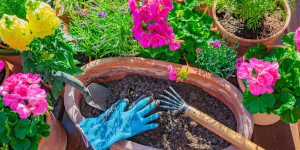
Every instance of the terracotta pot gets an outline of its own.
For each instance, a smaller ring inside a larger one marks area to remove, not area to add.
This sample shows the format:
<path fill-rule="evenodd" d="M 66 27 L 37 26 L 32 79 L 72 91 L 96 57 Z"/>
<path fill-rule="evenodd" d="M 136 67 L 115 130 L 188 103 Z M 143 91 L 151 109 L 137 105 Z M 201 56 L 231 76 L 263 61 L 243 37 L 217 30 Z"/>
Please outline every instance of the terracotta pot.
<path fill-rule="evenodd" d="M 65 130 L 62 125 L 61 122 L 58 121 L 52 113 L 49 113 L 46 117 L 46 124 L 47 122 L 50 126 L 50 136 L 46 138 L 41 138 L 39 142 L 39 145 L 38 150 L 65 150 L 67 145 L 67 136 Z"/>
<path fill-rule="evenodd" d="M 123 79 L 126 75 L 139 75 L 164 79 L 168 80 L 169 72 L 167 68 L 170 64 L 176 68 L 185 69 L 186 66 L 157 60 L 134 57 L 114 57 L 110 58 L 99 59 L 91 62 L 80 68 L 85 71 L 85 74 L 76 76 L 86 86 L 93 82 L 97 83 Z M 244 107 L 242 103 L 242 95 L 240 91 L 226 80 L 207 72 L 190 66 L 188 71 L 194 74 L 182 82 L 190 84 L 200 87 L 211 95 L 215 97 L 228 106 L 233 113 L 237 122 L 237 132 L 249 139 L 251 138 L 253 131 L 253 117 Z M 64 102 L 66 110 L 71 119 L 76 125 L 85 119 L 80 112 L 80 101 L 82 96 L 79 91 L 67 84 L 64 98 L 65 98 Z M 123 140 L 114 144 L 111 148 L 117 149 L 128 150 L 136 149 L 137 150 L 141 149 L 146 150 L 152 150 L 155 148 L 144 146 L 127 140 Z M 232 145 L 225 150 L 233 149 L 237 148 Z"/>
<path fill-rule="evenodd" d="M 22 55 L 10 56 L 6 56 L 2 55 L 0 56 L 1 60 L 7 61 L 8 63 L 13 64 L 10 66 L 10 70 L 13 72 L 11 73 L 18 73 L 22 71 L 23 69 L 21 61 Z"/>
<path fill-rule="evenodd" d="M 44 86 L 50 90 L 52 89 L 52 86 L 45 83 L 44 83 L 43 79 L 41 82 Z M 65 86 L 63 86 L 62 92 L 60 94 L 61 97 L 64 97 L 65 90 Z"/>
<path fill-rule="evenodd" d="M 258 114 L 253 114 L 254 122 L 254 124 L 261 125 L 271 125 L 279 121 L 280 120 L 280 116 L 276 115 L 275 116 L 272 112 L 269 116 L 267 113 L 260 114 L 262 113 L 256 113 Z M 243 92 L 246 90 L 246 87 L 243 81 L 238 77 L 237 76 L 238 82 L 238 83 L 240 87 Z M 282 47 L 286 48 L 285 46 L 279 45 L 267 45 L 267 53 L 268 53 L 272 50 L 277 47 Z M 243 58 L 245 62 L 246 60 L 246 58 L 244 54 Z"/>
<path fill-rule="evenodd" d="M 0 82 L 1 86 L 2 86 L 4 82 L 5 79 L 9 77 L 11 73 L 9 67 L 8 63 L 6 61 L 2 61 L 5 63 L 5 69 L 4 67 L 5 71 L 5 76 L 2 82 L 1 84 Z"/>
<path fill-rule="evenodd" d="M 230 45 L 231 46 L 232 46 L 238 41 L 239 45 L 240 44 L 237 50 L 239 56 L 243 56 L 246 52 L 246 51 L 249 47 L 256 46 L 258 43 L 268 45 L 272 45 L 277 38 L 281 37 L 282 34 L 286 31 L 291 19 L 291 10 L 288 3 L 285 0 L 285 8 L 287 11 L 287 16 L 285 24 L 283 28 L 276 34 L 268 38 L 256 40 L 242 38 L 228 32 L 221 24 L 218 20 L 217 16 L 216 15 L 216 11 L 217 3 L 215 3 L 212 9 L 212 18 L 213 18 L 218 30 L 220 33 L 220 35 L 224 37 L 229 41 Z"/>

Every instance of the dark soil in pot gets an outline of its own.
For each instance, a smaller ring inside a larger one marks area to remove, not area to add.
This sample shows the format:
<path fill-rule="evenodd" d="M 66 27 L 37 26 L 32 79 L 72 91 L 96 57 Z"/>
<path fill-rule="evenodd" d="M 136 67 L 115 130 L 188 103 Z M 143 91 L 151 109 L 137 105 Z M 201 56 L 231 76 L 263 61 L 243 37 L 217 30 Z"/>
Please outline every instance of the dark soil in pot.
<path fill-rule="evenodd" d="M 227 106 L 201 89 L 191 84 L 171 82 L 167 80 L 135 75 L 133 76 L 128 76 L 118 81 L 112 81 L 103 83 L 99 83 L 112 91 L 113 93 L 108 102 L 109 106 L 120 99 L 128 98 L 131 103 L 143 94 L 154 96 L 154 98 L 158 98 L 159 95 L 162 94 L 164 89 L 171 85 L 181 96 L 188 104 L 202 111 L 235 131 L 237 130 L 237 124 L 234 115 Z M 144 145 L 162 149 L 172 150 L 211 149 L 222 149 L 231 145 L 231 144 L 199 124 L 181 112 L 177 111 L 165 110 L 161 110 L 165 112 L 156 122 L 160 125 L 157 129 L 139 134 L 129 139 L 130 140 Z M 80 103 L 81 114 L 86 117 L 97 117 L 102 112 L 87 105 L 83 98 Z"/>
<path fill-rule="evenodd" d="M 0 73 L 0 86 L 4 81 L 6 73 L 6 69 L 4 68 L 3 68 Z"/>
<path fill-rule="evenodd" d="M 235 17 L 235 15 L 233 11 L 225 10 L 217 10 L 216 14 L 220 23 L 228 32 L 237 36 L 240 37 L 247 39 L 251 39 L 256 40 L 263 39 L 271 37 L 281 31 L 285 24 L 286 19 L 287 18 L 282 15 L 284 10 L 278 9 L 272 13 L 269 13 L 265 14 L 264 18 L 259 27 L 258 27 L 256 31 L 251 30 L 246 27 L 242 18 Z"/>

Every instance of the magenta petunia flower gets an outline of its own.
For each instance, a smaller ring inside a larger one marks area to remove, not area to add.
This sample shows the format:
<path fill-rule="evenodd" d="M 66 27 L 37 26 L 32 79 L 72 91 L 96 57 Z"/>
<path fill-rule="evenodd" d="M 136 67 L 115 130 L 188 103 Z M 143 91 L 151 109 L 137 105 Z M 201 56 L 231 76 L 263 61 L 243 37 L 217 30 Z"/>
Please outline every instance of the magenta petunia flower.
<path fill-rule="evenodd" d="M 240 58 L 236 60 L 236 65 L 235 65 L 238 69 L 244 61 L 243 62 L 243 58 Z"/>

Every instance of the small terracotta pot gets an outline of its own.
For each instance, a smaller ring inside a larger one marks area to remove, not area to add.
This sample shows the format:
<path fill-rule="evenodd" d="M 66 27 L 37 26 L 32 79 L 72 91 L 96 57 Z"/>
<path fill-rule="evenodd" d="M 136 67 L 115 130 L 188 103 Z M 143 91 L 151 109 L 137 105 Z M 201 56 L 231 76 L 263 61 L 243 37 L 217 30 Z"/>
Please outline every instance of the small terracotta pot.
<path fill-rule="evenodd" d="M 9 77 L 11 73 L 9 67 L 8 63 L 7 62 L 2 60 L 5 64 L 5 69 L 4 67 L 5 71 L 5 76 L 2 83 L 0 83 L 1 85 L 2 86 L 4 82 L 5 79 Z"/>
<path fill-rule="evenodd" d="M 65 150 L 67 145 L 67 136 L 65 130 L 62 125 L 61 122 L 58 121 L 52 113 L 49 113 L 46 117 L 46 124 L 47 122 L 50 126 L 50 136 L 46 138 L 41 138 L 39 142 L 39 145 L 38 150 Z"/>
<path fill-rule="evenodd" d="M 220 33 L 220 35 L 224 37 L 229 41 L 230 45 L 231 46 L 232 46 L 238 41 L 239 45 L 240 44 L 237 50 L 239 56 L 243 56 L 246 52 L 249 47 L 256 46 L 258 43 L 268 45 L 272 45 L 276 39 L 280 37 L 286 30 L 289 25 L 291 18 L 291 10 L 289 6 L 288 2 L 285 1 L 285 8 L 287 11 L 287 16 L 285 24 L 283 28 L 276 34 L 268 38 L 256 40 L 242 38 L 230 33 L 224 28 L 223 27 L 219 21 L 217 16 L 216 15 L 216 10 L 217 4 L 216 2 L 212 8 L 212 18 L 213 18 L 218 30 Z"/>
<path fill-rule="evenodd" d="M 112 57 L 110 58 L 98 59 L 87 64 L 81 68 L 86 73 L 81 75 L 76 76 L 86 87 L 91 83 L 96 83 L 119 80 L 128 75 L 139 75 L 151 77 L 168 80 L 169 72 L 167 68 L 170 65 L 176 68 L 186 69 L 186 66 L 158 60 L 134 57 Z M 189 67 L 188 71 L 194 74 L 182 82 L 191 84 L 201 88 L 224 103 L 234 114 L 237 124 L 237 132 L 250 140 L 253 132 L 253 117 L 245 108 L 242 103 L 242 95 L 240 91 L 226 80 L 207 72 L 193 67 Z M 65 98 L 64 102 L 66 111 L 72 120 L 80 130 L 78 123 L 85 119 L 82 115 L 80 109 L 80 101 L 82 96 L 79 91 L 67 84 L 64 98 Z M 111 147 L 112 149 L 133 150 L 133 149 L 154 150 L 154 148 L 149 147 L 126 140 L 123 140 L 116 143 Z M 238 149 L 232 145 L 225 150 L 234 149 Z"/>
<path fill-rule="evenodd" d="M 280 120 L 280 116 L 276 115 L 272 113 L 269 115 L 266 113 L 260 114 L 262 113 L 256 113 L 258 114 L 253 114 L 254 122 L 254 124 L 259 125 L 271 125 L 279 121 Z M 274 48 L 279 47 L 287 48 L 287 47 L 280 45 L 267 45 L 267 53 L 270 53 Z M 238 77 L 237 76 L 238 82 L 238 83 L 240 87 L 243 92 L 246 90 L 246 87 L 243 81 Z M 245 62 L 246 60 L 246 58 L 244 54 L 243 58 Z"/>
<path fill-rule="evenodd" d="M 52 89 L 52 86 L 47 84 L 42 80 L 41 82 L 44 86 L 50 90 Z M 60 94 L 61 97 L 64 97 L 65 90 L 65 86 L 63 86 L 62 92 Z"/>
<path fill-rule="evenodd" d="M 13 64 L 10 66 L 10 70 L 13 72 L 11 73 L 18 73 L 22 71 L 23 69 L 21 61 L 22 57 L 22 55 L 11 56 L 7 56 L 1 55 L 0 58 L 1 56 L 1 60 L 7 61 L 8 63 Z"/>

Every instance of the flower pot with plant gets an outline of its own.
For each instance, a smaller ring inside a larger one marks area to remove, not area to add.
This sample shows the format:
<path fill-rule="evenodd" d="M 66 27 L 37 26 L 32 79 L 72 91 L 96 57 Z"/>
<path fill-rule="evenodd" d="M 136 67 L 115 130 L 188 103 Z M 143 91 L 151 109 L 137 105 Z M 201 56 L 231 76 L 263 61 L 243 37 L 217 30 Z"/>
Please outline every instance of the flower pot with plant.
<path fill-rule="evenodd" d="M 287 28 L 290 22 L 291 16 L 291 10 L 288 1 L 284 0 L 265 0 L 261 1 L 253 0 L 221 0 L 216 2 L 213 8 L 213 12 L 212 16 L 217 26 L 218 30 L 222 36 L 226 38 L 232 45 L 238 41 L 240 45 L 238 49 L 238 55 L 243 56 L 246 52 L 249 47 L 257 45 L 258 43 L 263 44 L 272 44 L 276 39 L 282 35 Z"/>
<path fill-rule="evenodd" d="M 300 27 L 295 33 L 293 32 L 282 37 L 282 43 L 287 47 L 279 46 L 267 46 L 260 44 L 247 50 L 247 52 L 245 56 L 246 62 L 241 62 L 238 65 L 239 68 L 237 72 L 238 77 L 244 82 L 240 82 L 241 89 L 244 89 L 244 98 L 243 102 L 246 108 L 253 114 L 260 113 L 265 113 L 269 114 L 272 113 L 279 116 L 282 121 L 289 123 L 297 123 L 300 118 L 300 90 L 300 58 L 299 54 L 300 50 Z M 276 119 L 269 122 L 259 120 L 258 124 L 267 125 L 276 122 Z M 246 88 L 242 88 L 245 86 L 246 84 Z"/>
<path fill-rule="evenodd" d="M 83 73 L 80 69 L 76 67 L 73 59 L 73 55 L 77 53 L 74 50 L 69 44 L 64 37 L 62 32 L 59 28 L 60 23 L 54 12 L 51 7 L 47 4 L 42 2 L 32 0 L 28 0 L 24 5 L 26 5 L 26 18 L 28 21 L 21 19 L 16 16 L 4 15 L 0 22 L 1 26 L 0 31 L 0 35 L 3 41 L 7 43 L 13 48 L 21 51 L 22 55 L 21 61 L 23 68 L 23 72 L 28 73 L 38 74 L 42 77 L 43 83 L 48 84 L 51 89 L 54 98 L 57 99 L 63 90 L 63 83 L 53 78 L 51 72 L 52 70 L 61 71 L 67 72 L 73 75 Z"/>
<path fill-rule="evenodd" d="M 7 150 L 11 149 L 20 150 L 35 150 L 39 149 L 48 150 L 52 149 L 63 150 L 66 148 L 66 134 L 60 122 L 58 122 L 50 111 L 53 108 L 51 107 L 50 94 L 45 93 L 45 90 L 41 89 L 40 83 L 41 79 L 37 74 L 33 75 L 29 73 L 27 74 L 18 73 L 12 75 L 5 80 L 3 86 L 0 87 L 1 98 L 0 99 L 0 119 L 1 117 L 0 133 L 1 149 Z"/>

